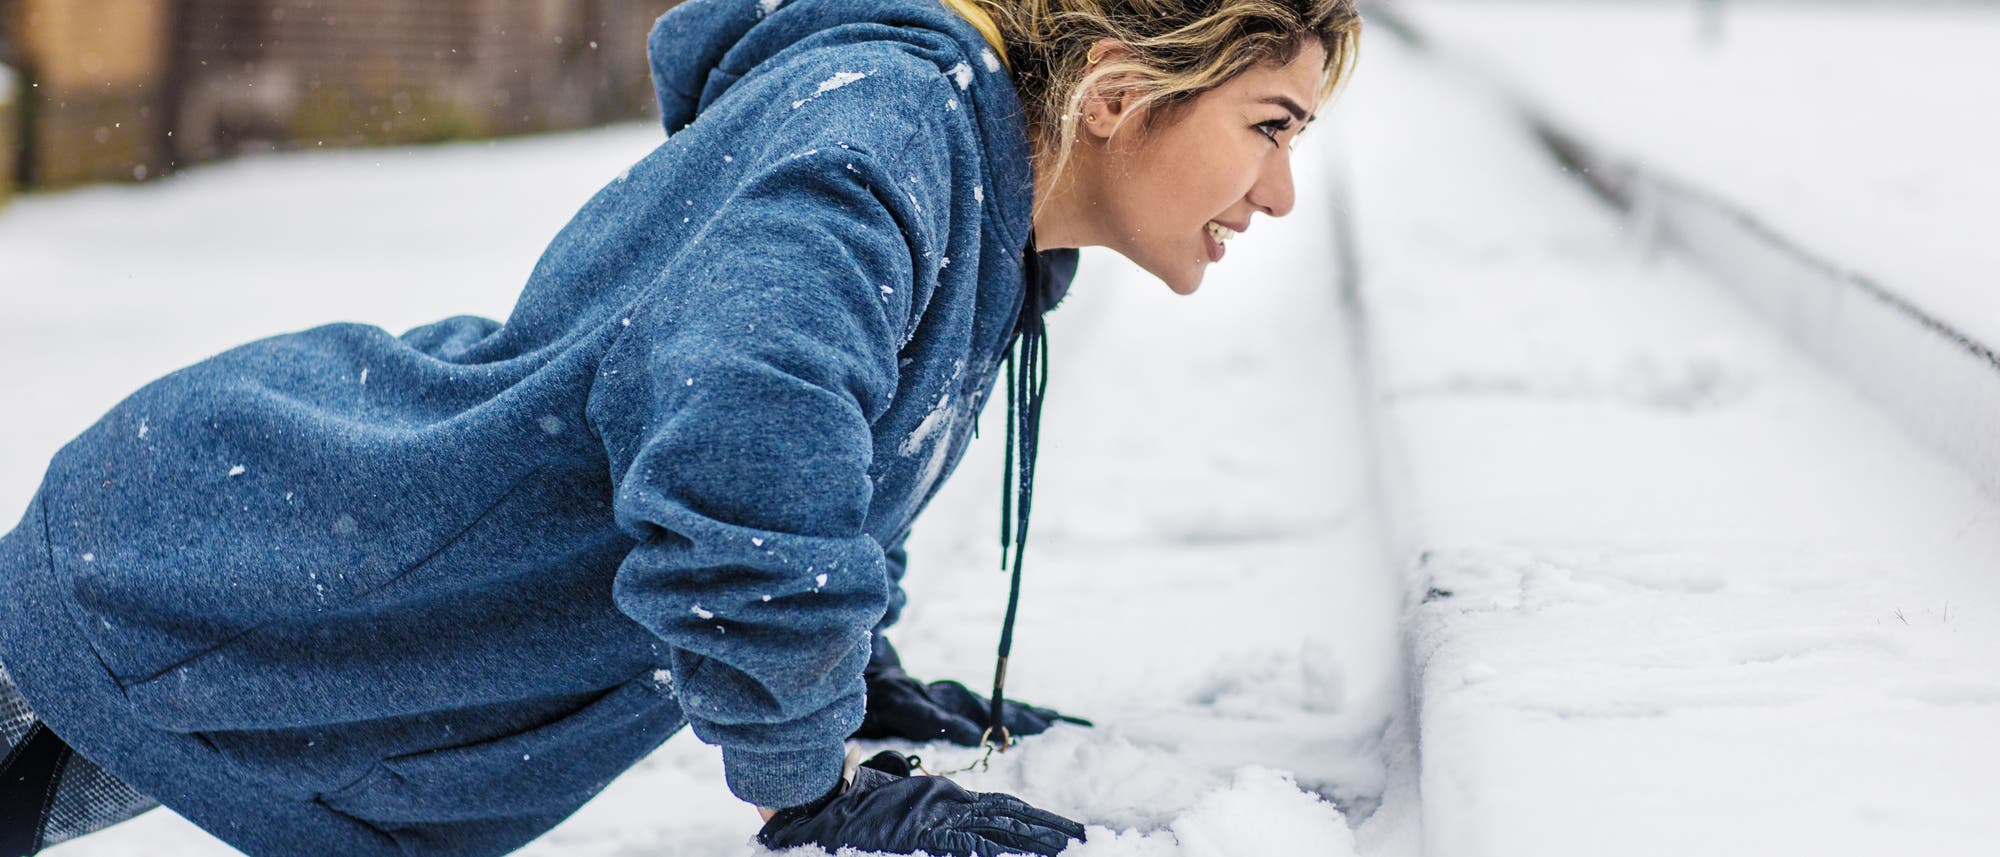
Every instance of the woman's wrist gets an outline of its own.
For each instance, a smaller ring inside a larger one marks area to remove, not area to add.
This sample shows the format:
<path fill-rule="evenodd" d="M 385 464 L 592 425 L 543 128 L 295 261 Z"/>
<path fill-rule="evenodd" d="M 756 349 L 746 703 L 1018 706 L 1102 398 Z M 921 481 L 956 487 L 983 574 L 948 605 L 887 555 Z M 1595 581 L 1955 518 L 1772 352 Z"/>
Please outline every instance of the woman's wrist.
<path fill-rule="evenodd" d="M 859 751 L 850 747 L 844 761 L 841 774 L 829 791 L 820 797 L 799 807 L 782 808 L 778 809 L 757 805 L 756 809 L 764 822 L 769 823 L 776 815 L 789 809 L 797 809 L 809 814 L 816 812 L 843 792 L 853 780 L 859 760 Z"/>

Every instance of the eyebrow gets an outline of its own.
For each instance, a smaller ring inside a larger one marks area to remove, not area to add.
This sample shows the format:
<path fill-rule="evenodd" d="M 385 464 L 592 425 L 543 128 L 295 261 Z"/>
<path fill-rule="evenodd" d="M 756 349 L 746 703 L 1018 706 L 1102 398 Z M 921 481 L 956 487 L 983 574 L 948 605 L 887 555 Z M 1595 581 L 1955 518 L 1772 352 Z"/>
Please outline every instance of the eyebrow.
<path fill-rule="evenodd" d="M 1309 117 L 1304 109 L 1296 102 L 1287 96 L 1279 95 L 1270 95 L 1259 99 L 1258 103 L 1265 103 L 1278 105 L 1283 107 L 1293 114 L 1294 119 L 1301 120 L 1307 124 L 1316 119 L 1316 115 Z"/>

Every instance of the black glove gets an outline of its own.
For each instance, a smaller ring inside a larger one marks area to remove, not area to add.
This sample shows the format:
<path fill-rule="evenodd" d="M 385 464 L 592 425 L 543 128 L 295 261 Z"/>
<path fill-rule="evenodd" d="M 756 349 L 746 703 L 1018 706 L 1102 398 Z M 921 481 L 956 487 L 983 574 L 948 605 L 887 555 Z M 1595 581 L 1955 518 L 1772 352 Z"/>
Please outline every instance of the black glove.
<path fill-rule="evenodd" d="M 923 742 L 943 739 L 963 746 L 978 746 L 990 720 L 990 701 L 956 681 L 933 681 L 927 685 L 903 672 L 899 657 L 884 635 L 875 634 L 870 662 L 864 672 L 867 698 L 864 721 L 852 737 L 858 739 L 900 738 Z M 1002 723 L 1013 737 L 1042 733 L 1058 721 L 1090 727 L 1090 721 L 1046 709 L 1012 701 L 1003 701 Z"/>
<path fill-rule="evenodd" d="M 831 853 L 848 846 L 860 851 L 906 854 L 922 851 L 937 857 L 997 857 L 1004 854 L 1058 855 L 1074 839 L 1084 839 L 1083 826 L 1003 794 L 970 792 L 940 776 L 900 776 L 890 770 L 909 770 L 895 753 L 886 751 L 856 770 L 852 782 L 842 781 L 827 795 L 807 805 L 779 810 L 756 835 L 759 843 L 772 851 L 814 844 Z"/>

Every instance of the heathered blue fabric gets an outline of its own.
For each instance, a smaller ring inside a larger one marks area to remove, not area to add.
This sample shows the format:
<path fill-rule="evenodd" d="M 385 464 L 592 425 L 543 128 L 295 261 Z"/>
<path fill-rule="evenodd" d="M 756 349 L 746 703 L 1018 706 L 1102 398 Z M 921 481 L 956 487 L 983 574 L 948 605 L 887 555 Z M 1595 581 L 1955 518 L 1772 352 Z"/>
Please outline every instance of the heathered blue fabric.
<path fill-rule="evenodd" d="M 668 140 L 590 200 L 545 250 L 508 321 L 454 317 L 395 336 L 367 325 L 332 325 L 252 343 L 169 375 L 136 393 L 56 455 L 22 525 L 0 541 L 0 654 L 35 710 L 82 754 L 251 855 L 504 854 L 556 823 L 684 725 L 723 750 L 729 788 L 748 802 L 784 807 L 819 797 L 839 773 L 844 739 L 861 721 L 869 634 L 901 609 L 902 541 L 916 515 L 960 457 L 1020 312 L 1032 186 L 1018 95 L 975 29 L 934 0 L 795 0 L 768 11 L 756 0 L 691 0 L 659 20 L 650 47 Z M 1058 249 L 1037 260 L 1057 272 L 1048 304 L 1067 286 L 1076 251 Z"/>

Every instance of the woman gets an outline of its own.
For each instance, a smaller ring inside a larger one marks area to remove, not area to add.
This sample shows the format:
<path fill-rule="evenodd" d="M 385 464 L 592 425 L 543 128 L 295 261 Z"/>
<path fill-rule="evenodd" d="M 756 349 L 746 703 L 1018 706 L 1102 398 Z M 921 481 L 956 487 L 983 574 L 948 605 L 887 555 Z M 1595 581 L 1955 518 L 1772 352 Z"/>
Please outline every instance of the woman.
<path fill-rule="evenodd" d="M 1003 539 L 1025 539 L 1043 363 L 1042 313 L 1065 293 L 1081 245 L 1110 246 L 1185 295 L 1256 212 L 1282 217 L 1293 205 L 1288 146 L 1347 70 L 1359 23 L 1346 0 L 694 0 L 661 18 L 649 46 L 668 141 L 588 202 L 545 251 L 507 323 L 454 317 L 393 337 L 376 328 L 338 324 L 249 344 L 158 380 L 117 407 L 55 457 L 23 523 L 0 543 L 0 721 L 7 766 L 0 795 L 1 850 L 27 853 L 161 802 L 248 854 L 502 854 L 545 832 L 684 725 L 722 750 L 728 788 L 765 815 L 762 843 L 934 854 L 1057 853 L 1083 829 L 1004 795 L 969 794 L 941 777 L 909 776 L 892 755 L 853 766 L 843 744 L 851 736 L 1005 742 L 1065 718 L 907 677 L 879 630 L 896 621 L 909 524 L 957 461 L 1005 358 L 1020 480 Z"/>

